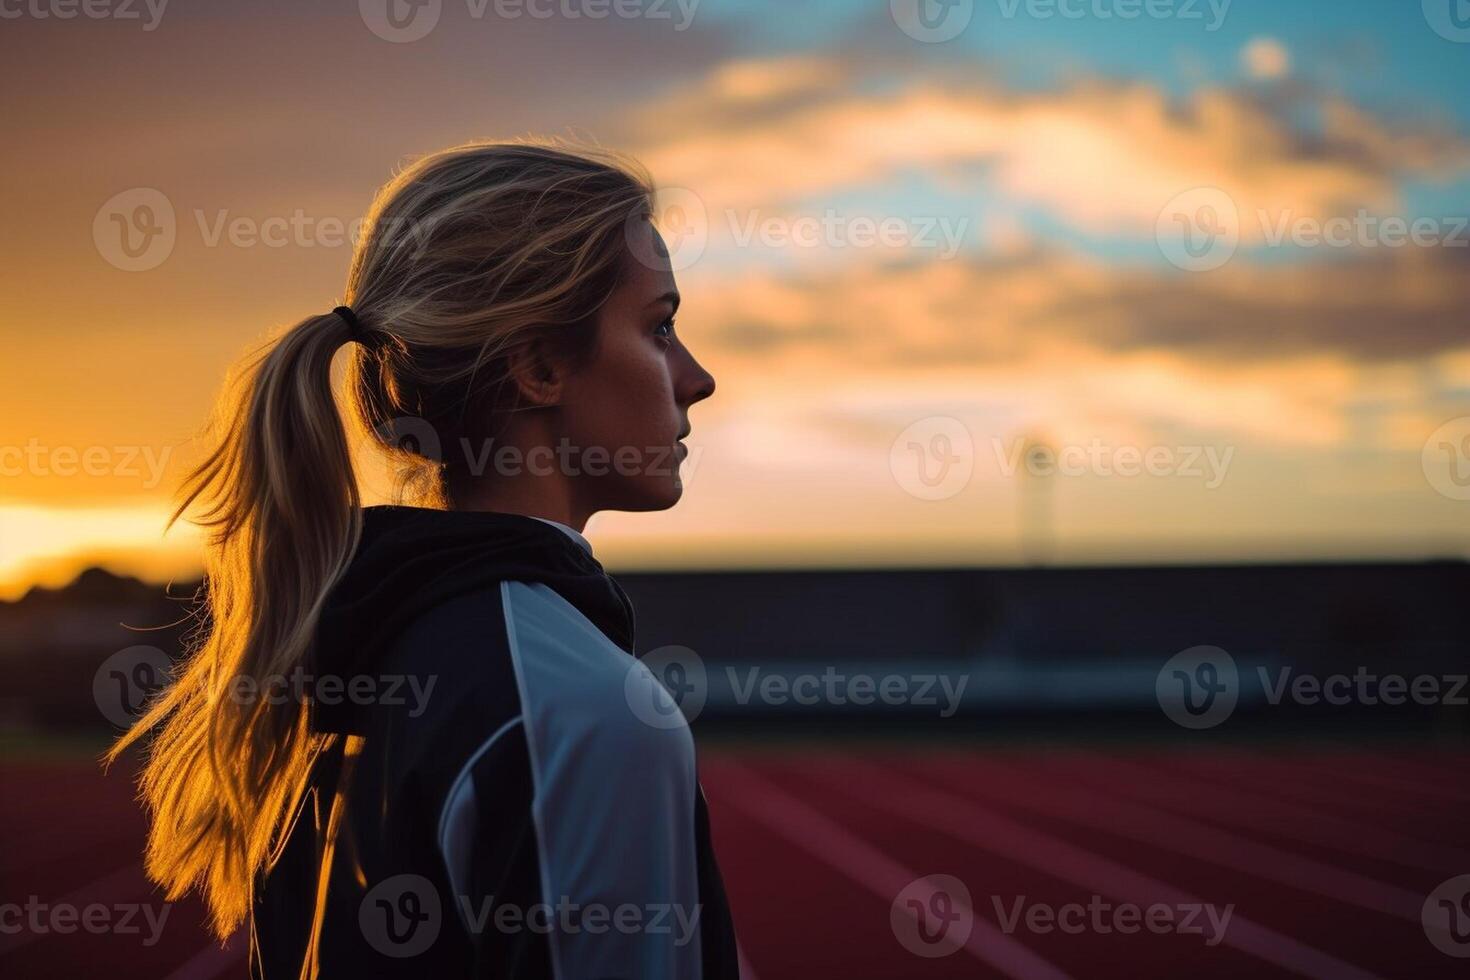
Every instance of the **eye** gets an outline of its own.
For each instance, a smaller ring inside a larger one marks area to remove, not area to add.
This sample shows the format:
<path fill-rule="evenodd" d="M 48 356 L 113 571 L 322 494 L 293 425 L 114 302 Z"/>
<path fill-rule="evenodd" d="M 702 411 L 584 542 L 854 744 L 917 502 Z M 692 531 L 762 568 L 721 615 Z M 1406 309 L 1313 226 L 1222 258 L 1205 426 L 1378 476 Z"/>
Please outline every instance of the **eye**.
<path fill-rule="evenodd" d="M 666 340 L 672 340 L 675 328 L 675 319 L 671 317 L 654 328 L 654 334 L 661 339 Z"/>

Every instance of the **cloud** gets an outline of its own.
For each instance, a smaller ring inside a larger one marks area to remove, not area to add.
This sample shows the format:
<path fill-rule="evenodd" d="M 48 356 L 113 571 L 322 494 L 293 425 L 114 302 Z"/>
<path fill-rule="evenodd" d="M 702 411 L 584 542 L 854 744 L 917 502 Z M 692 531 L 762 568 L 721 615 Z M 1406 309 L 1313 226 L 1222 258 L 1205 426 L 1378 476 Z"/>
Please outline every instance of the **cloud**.
<path fill-rule="evenodd" d="M 1141 273 L 1114 277 L 1100 294 L 1075 296 L 1059 303 L 1060 320 L 1077 323 L 1069 312 L 1085 318 L 1087 335 L 1111 348 L 1163 347 L 1204 356 L 1246 360 L 1329 352 L 1360 361 L 1410 360 L 1470 347 L 1470 336 L 1465 329 L 1465 310 L 1470 308 L 1470 256 L 1462 249 L 1439 248 L 1395 250 L 1382 248 L 1347 258 L 1289 265 L 1260 266 L 1240 261 L 1205 275 L 1159 276 Z"/>
<path fill-rule="evenodd" d="M 1290 68 L 1290 57 L 1286 46 L 1276 38 L 1260 37 L 1253 39 L 1244 46 L 1240 55 L 1242 66 L 1250 77 L 1263 80 L 1275 80 L 1285 77 Z"/>
<path fill-rule="evenodd" d="M 1066 225 L 1095 236 L 1148 236 L 1165 204 L 1181 191 L 1204 186 L 1221 188 L 1246 212 L 1286 213 L 1322 219 L 1364 208 L 1381 213 L 1395 206 L 1404 177 L 1451 179 L 1470 173 L 1470 145 L 1461 136 L 1421 124 L 1387 120 L 1340 98 L 1291 85 L 1269 95 L 1219 88 L 1203 88 L 1180 102 L 1148 83 L 1092 80 L 1058 91 L 1014 92 L 982 77 L 936 73 L 902 76 L 869 75 L 840 59 L 795 56 L 726 64 L 638 113 L 631 130 L 640 135 L 636 149 L 663 184 L 694 189 L 711 209 L 800 207 L 814 199 L 881 186 L 920 172 L 960 193 L 987 194 L 1013 206 L 1042 208 Z M 1321 119 L 1317 129 L 1302 128 L 1303 115 Z"/>
<path fill-rule="evenodd" d="M 1351 101 L 1292 82 L 1262 93 L 1208 87 L 1179 102 L 1148 84 L 1090 81 L 1060 91 L 1011 92 L 980 76 L 906 76 L 877 84 L 866 67 L 835 58 L 804 55 L 726 63 L 638 114 L 639 152 L 663 184 L 696 189 L 711 213 L 804 213 L 823 200 L 853 200 L 919 184 L 912 176 L 925 174 L 964 203 L 966 194 L 999 198 L 1002 211 L 977 222 L 983 245 L 947 262 L 920 253 L 849 250 L 824 263 L 782 261 L 779 255 L 732 263 L 717 248 L 685 273 L 686 306 L 702 334 L 727 356 L 824 362 L 844 369 L 925 370 L 1044 364 L 1048 358 L 1108 359 L 1163 352 L 1202 366 L 1261 365 L 1272 360 L 1328 358 L 1344 364 L 1378 364 L 1432 357 L 1467 348 L 1463 311 L 1470 308 L 1470 248 L 1423 247 L 1290 250 L 1289 261 L 1262 262 L 1251 251 L 1287 221 L 1394 212 L 1404 179 L 1449 180 L 1470 174 L 1470 146 L 1461 135 L 1425 124 L 1383 118 Z M 1027 228 L 1017 216 L 1039 206 L 1067 228 L 1150 248 L 1161 207 L 1178 191 L 1203 185 L 1223 188 L 1239 206 L 1243 251 L 1223 268 L 1192 276 L 1155 263 L 1094 259 L 1067 249 L 1052 229 Z"/>
<path fill-rule="evenodd" d="M 1238 260 L 1205 274 L 1168 273 L 1146 266 L 1121 267 L 1054 249 L 1033 248 L 1008 256 L 975 256 L 947 261 L 864 262 L 794 271 L 749 270 L 734 276 L 702 275 L 686 286 L 686 305 L 701 334 L 731 353 L 769 357 L 818 355 L 837 364 L 909 367 L 1016 363 L 1079 348 L 1109 354 L 1167 350 L 1198 361 L 1251 362 L 1329 355 L 1353 362 L 1412 360 L 1470 348 L 1463 314 L 1470 304 L 1470 249 L 1420 248 L 1364 250 L 1351 257 L 1265 265 Z"/>

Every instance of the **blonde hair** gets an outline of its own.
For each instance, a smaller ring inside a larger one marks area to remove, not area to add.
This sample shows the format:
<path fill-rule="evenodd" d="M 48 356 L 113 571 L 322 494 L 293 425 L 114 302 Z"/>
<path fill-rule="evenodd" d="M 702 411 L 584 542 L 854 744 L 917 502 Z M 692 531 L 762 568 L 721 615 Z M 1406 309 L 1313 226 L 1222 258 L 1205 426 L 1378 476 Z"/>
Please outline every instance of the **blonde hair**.
<path fill-rule="evenodd" d="M 227 387 L 214 416 L 211 451 L 184 482 L 174 521 L 186 513 L 209 530 L 201 630 L 171 683 L 108 752 L 109 762 L 146 733 L 155 730 L 139 784 L 152 818 L 146 854 L 146 872 L 175 899 L 200 886 L 220 937 L 231 933 L 249 911 L 254 880 L 328 736 L 312 731 L 308 704 L 232 697 L 231 690 L 261 690 L 268 679 L 288 676 L 309 654 L 326 596 L 348 566 L 361 534 L 360 497 L 349 448 L 348 426 L 376 436 L 406 474 L 449 480 L 443 463 L 387 438 L 393 419 L 419 417 L 446 438 L 475 433 L 506 406 L 506 356 L 541 334 L 574 359 L 591 356 L 597 312 L 621 279 L 630 223 L 651 215 L 653 183 L 635 160 L 596 147 L 532 140 L 462 145 L 419 159 L 379 190 L 352 258 L 345 299 L 362 327 L 360 336 L 335 312 L 308 317 L 259 351 Z M 361 340 L 347 364 L 347 411 L 339 413 L 330 378 L 334 353 L 350 340 Z"/>

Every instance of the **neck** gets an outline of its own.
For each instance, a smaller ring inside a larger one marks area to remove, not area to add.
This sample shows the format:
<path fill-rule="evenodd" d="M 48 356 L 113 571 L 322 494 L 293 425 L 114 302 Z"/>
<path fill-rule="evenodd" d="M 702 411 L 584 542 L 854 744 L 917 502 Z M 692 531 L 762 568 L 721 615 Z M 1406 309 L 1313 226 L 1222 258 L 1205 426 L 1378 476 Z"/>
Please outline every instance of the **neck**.
<path fill-rule="evenodd" d="M 497 486 L 476 486 L 468 493 L 456 496 L 453 509 L 471 511 L 489 511 L 514 514 L 557 521 L 582 533 L 590 516 L 572 505 L 564 488 L 554 484 L 544 484 L 537 478 L 503 478 Z"/>
<path fill-rule="evenodd" d="M 507 432 L 484 448 L 484 458 L 475 461 L 482 465 L 481 475 L 473 478 L 452 494 L 452 508 L 459 510 L 509 513 L 558 521 L 582 533 L 591 514 L 579 503 L 572 478 L 559 467 L 554 448 L 548 459 L 545 447 L 555 447 L 557 438 L 545 418 L 523 417 L 519 424 L 509 427 Z M 528 452 L 539 447 L 541 451 L 528 460 Z"/>

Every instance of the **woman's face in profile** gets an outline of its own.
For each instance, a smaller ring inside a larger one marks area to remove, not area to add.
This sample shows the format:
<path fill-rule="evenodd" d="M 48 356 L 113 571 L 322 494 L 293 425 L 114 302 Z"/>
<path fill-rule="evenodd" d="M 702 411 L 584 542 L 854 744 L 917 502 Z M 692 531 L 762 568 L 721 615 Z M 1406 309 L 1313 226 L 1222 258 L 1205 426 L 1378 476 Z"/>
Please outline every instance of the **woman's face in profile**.
<path fill-rule="evenodd" d="M 688 407 L 714 393 L 714 378 L 698 363 L 673 326 L 680 299 L 664 242 L 650 221 L 630 225 L 624 279 L 601 309 L 594 359 L 566 378 L 561 405 L 566 437 L 572 446 L 581 447 L 578 457 L 570 461 L 593 509 L 641 511 L 664 509 L 676 503 L 683 492 L 678 468 L 688 449 L 679 441 L 690 432 Z"/>

